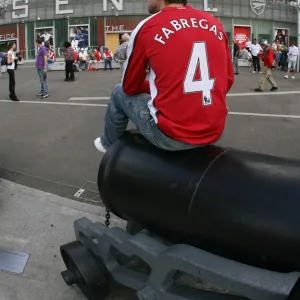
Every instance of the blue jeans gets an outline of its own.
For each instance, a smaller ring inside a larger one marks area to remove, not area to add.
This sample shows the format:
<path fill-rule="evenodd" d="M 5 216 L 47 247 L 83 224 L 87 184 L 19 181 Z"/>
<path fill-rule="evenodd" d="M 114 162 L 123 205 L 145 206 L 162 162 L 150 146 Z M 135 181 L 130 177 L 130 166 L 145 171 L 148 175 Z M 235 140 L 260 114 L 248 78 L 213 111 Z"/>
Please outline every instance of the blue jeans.
<path fill-rule="evenodd" d="M 51 70 L 49 68 L 49 64 L 53 64 L 54 62 L 54 60 L 49 58 L 47 60 L 47 70 Z"/>
<path fill-rule="evenodd" d="M 101 142 L 104 148 L 108 149 L 109 147 L 123 135 L 127 128 L 129 120 L 136 125 L 141 134 L 153 145 L 165 150 L 174 151 L 185 150 L 194 148 L 199 146 L 187 144 L 170 138 L 162 133 L 151 116 L 150 111 L 147 105 L 151 98 L 149 94 L 143 94 L 131 96 L 124 93 L 121 84 L 117 84 L 112 92 L 105 118 L 105 126 L 103 135 L 101 137 Z"/>
<path fill-rule="evenodd" d="M 105 70 L 106 70 L 108 66 L 111 70 L 112 68 L 112 59 L 105 59 Z"/>
<path fill-rule="evenodd" d="M 84 65 L 84 70 L 87 70 L 88 64 L 88 63 L 89 62 L 85 61 L 80 60 L 79 63 L 80 70 L 81 68 L 82 70 Z"/>
<path fill-rule="evenodd" d="M 37 69 L 37 71 L 39 76 L 41 87 L 41 91 L 39 91 L 43 94 L 48 94 L 48 90 L 47 77 L 47 73 L 45 73 L 43 69 Z"/>

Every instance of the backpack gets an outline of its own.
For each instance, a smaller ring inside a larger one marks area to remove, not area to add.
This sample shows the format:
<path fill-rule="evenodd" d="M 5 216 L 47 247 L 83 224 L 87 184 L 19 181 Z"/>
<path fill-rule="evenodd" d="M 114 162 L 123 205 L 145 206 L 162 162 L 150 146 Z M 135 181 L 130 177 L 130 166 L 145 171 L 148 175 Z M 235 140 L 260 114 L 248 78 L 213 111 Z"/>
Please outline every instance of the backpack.
<path fill-rule="evenodd" d="M 78 65 L 79 64 L 75 64 L 74 62 L 73 66 L 73 70 L 75 73 L 80 71 L 80 69 Z"/>
<path fill-rule="evenodd" d="M 7 58 L 4 54 L 0 52 L 1 66 L 6 66 L 7 64 Z"/>

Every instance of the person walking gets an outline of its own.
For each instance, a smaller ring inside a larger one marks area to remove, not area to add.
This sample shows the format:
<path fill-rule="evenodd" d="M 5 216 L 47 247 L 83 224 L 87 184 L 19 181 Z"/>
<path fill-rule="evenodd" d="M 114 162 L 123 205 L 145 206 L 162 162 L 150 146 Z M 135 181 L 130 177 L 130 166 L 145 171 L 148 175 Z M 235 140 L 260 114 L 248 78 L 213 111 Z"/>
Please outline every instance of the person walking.
<path fill-rule="evenodd" d="M 14 42 L 10 42 L 8 46 L 7 61 L 7 70 L 9 77 L 9 92 L 10 92 L 9 96 L 10 100 L 15 101 L 20 101 L 16 95 L 15 92 L 15 60 L 17 59 L 14 53 L 16 53 L 14 51 L 16 48 L 16 43 Z"/>
<path fill-rule="evenodd" d="M 48 90 L 47 73 L 47 69 L 48 51 L 46 47 L 43 43 L 41 39 L 36 39 L 36 44 L 38 48 L 38 53 L 36 59 L 36 67 L 40 82 L 41 87 L 40 91 L 41 92 L 36 95 L 42 97 L 40 98 L 45 98 L 49 97 Z"/>
<path fill-rule="evenodd" d="M 240 48 L 235 39 L 233 41 L 234 46 L 233 49 L 233 59 L 234 73 L 235 75 L 239 75 L 239 64 L 237 63 L 239 63 L 238 59 L 239 61 L 239 56 Z"/>
<path fill-rule="evenodd" d="M 297 64 L 297 60 L 299 52 L 298 48 L 295 46 L 295 42 L 293 41 L 292 40 L 291 45 L 289 48 L 288 55 L 288 69 L 287 74 L 283 77 L 287 79 L 289 78 L 289 73 L 292 72 L 292 79 L 295 79 L 295 73 Z"/>
<path fill-rule="evenodd" d="M 71 46 L 71 43 L 67 41 L 64 44 L 65 52 L 64 54 L 65 58 L 65 81 L 75 81 L 74 70 L 73 63 L 74 65 L 74 50 Z"/>
<path fill-rule="evenodd" d="M 279 89 L 272 75 L 272 68 L 274 68 L 275 56 L 274 52 L 271 48 L 269 44 L 265 41 L 263 47 L 264 54 L 263 56 L 264 70 L 262 74 L 260 79 L 260 83 L 259 87 L 254 90 L 257 92 L 262 92 L 264 88 L 265 81 L 268 80 L 271 85 L 272 86 L 271 91 L 275 91 Z"/>
<path fill-rule="evenodd" d="M 261 73 L 261 69 L 259 55 L 262 51 L 262 50 L 261 46 L 257 43 L 257 39 L 255 39 L 254 38 L 253 43 L 251 46 L 252 62 L 254 69 L 253 73 L 255 74 L 256 72 Z"/>

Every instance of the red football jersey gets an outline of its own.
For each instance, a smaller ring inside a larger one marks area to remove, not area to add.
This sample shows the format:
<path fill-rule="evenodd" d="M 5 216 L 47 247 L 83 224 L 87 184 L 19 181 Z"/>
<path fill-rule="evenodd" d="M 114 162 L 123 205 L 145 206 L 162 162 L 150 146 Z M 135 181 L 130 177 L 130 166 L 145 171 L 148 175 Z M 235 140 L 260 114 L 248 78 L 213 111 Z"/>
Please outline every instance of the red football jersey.
<path fill-rule="evenodd" d="M 77 51 L 74 51 L 74 61 L 78 61 L 79 55 Z"/>
<path fill-rule="evenodd" d="M 99 51 L 94 51 L 96 58 L 97 61 L 100 61 L 101 59 L 101 55 Z"/>
<path fill-rule="evenodd" d="M 188 6 L 184 7 L 166 7 L 161 11 L 142 21 L 132 33 L 127 50 L 127 59 L 124 65 L 123 86 L 124 92 L 129 95 L 144 93 L 151 93 L 151 99 L 148 104 L 152 116 L 162 132 L 173 139 L 195 145 L 204 145 L 216 142 L 223 133 L 228 112 L 226 104 L 226 96 L 234 81 L 232 62 L 226 34 L 220 21 L 207 13 Z M 145 80 L 145 70 L 150 66 L 149 81 Z"/>

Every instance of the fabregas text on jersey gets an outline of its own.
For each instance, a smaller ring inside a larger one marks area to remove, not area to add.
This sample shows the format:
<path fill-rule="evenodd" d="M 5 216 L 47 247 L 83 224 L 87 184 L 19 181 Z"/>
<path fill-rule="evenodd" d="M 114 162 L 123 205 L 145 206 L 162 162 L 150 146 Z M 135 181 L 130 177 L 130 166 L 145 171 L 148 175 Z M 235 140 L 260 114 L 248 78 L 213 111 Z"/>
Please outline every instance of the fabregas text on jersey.
<path fill-rule="evenodd" d="M 223 36 L 224 36 L 223 32 L 218 32 L 217 25 L 213 24 L 209 24 L 208 20 L 204 19 L 200 19 L 199 21 L 195 18 L 192 18 L 188 19 L 172 20 L 169 25 L 172 26 L 172 29 L 164 27 L 160 30 L 162 30 L 162 34 L 157 34 L 154 38 L 154 40 L 162 44 L 166 44 L 166 40 L 168 40 L 172 34 L 174 34 L 178 31 L 188 28 L 201 28 L 205 30 L 207 30 L 213 33 L 219 40 L 223 40 Z"/>

